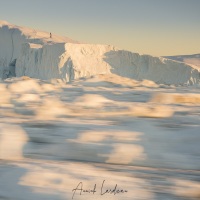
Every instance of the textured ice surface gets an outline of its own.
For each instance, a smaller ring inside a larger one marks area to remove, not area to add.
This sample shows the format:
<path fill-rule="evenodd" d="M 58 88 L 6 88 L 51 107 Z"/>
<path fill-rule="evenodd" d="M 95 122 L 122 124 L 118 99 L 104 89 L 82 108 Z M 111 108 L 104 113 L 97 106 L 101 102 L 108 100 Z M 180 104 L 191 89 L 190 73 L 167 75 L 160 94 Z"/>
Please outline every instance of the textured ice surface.
<path fill-rule="evenodd" d="M 128 78 L 140 80 L 144 79 L 151 80 L 157 83 L 182 85 L 185 84 L 189 85 L 198 84 L 200 80 L 200 74 L 199 69 L 191 65 L 178 62 L 163 58 L 155 57 L 148 55 L 142 55 L 119 49 L 110 45 L 81 44 L 68 38 L 53 35 L 51 39 L 49 33 L 38 31 L 33 29 L 15 26 L 1 20 L 0 25 L 0 74 L 1 78 L 5 78 L 15 76 L 28 76 L 33 78 L 46 79 L 61 79 L 65 81 L 69 81 L 83 77 L 90 77 L 97 74 L 106 74 L 113 73 Z"/>

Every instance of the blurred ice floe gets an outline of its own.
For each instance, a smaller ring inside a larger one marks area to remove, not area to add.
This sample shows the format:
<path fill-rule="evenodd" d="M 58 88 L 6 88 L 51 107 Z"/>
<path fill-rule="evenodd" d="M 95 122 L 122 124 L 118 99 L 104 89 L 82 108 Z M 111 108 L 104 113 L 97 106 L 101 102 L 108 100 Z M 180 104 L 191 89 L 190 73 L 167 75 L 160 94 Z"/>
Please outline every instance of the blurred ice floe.
<path fill-rule="evenodd" d="M 9 124 L 0 124 L 0 159 L 5 160 L 16 160 L 24 158 L 23 154 L 23 150 L 24 146 L 28 141 L 28 138 L 26 133 L 20 126 Z"/>
<path fill-rule="evenodd" d="M 106 199 L 169 199 L 178 200 L 182 198 L 189 199 L 199 199 L 199 185 L 200 147 L 199 143 L 200 137 L 200 112 L 199 89 L 195 87 L 176 87 L 172 85 L 161 85 L 148 80 L 138 81 L 110 74 L 108 75 L 97 75 L 90 78 L 83 78 L 66 84 L 58 80 L 44 81 L 26 77 L 6 79 L 0 83 L 0 110 L 0 199 L 34 200 L 39 199 L 70 199 L 72 195 L 72 190 L 80 181 L 84 181 L 85 187 L 92 187 L 96 182 L 99 186 L 105 179 L 107 187 L 113 187 L 117 184 L 130 191 L 126 196 L 107 196 Z M 102 196 L 76 196 L 76 199 L 97 199 Z"/>

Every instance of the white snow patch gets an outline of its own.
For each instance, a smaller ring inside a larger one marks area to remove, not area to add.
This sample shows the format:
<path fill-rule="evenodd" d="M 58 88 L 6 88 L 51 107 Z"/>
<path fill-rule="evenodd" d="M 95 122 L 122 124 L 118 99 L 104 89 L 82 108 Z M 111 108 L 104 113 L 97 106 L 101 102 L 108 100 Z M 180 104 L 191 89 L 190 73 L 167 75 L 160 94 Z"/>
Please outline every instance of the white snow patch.
<path fill-rule="evenodd" d="M 36 80 L 32 79 L 29 79 L 27 80 L 15 82 L 10 85 L 9 86 L 9 90 L 13 93 L 28 93 L 26 92 L 35 93 L 40 93 L 42 90 L 40 86 Z"/>
<path fill-rule="evenodd" d="M 113 101 L 110 100 L 100 95 L 94 94 L 88 94 L 77 98 L 75 104 L 79 106 L 90 107 L 101 107 L 107 104 L 112 104 Z"/>
<path fill-rule="evenodd" d="M 8 160 L 12 160 L 21 159 L 24 157 L 23 154 L 23 150 L 24 146 L 28 140 L 28 138 L 26 132 L 19 126 L 8 124 L 0 124 L 0 159 Z"/>

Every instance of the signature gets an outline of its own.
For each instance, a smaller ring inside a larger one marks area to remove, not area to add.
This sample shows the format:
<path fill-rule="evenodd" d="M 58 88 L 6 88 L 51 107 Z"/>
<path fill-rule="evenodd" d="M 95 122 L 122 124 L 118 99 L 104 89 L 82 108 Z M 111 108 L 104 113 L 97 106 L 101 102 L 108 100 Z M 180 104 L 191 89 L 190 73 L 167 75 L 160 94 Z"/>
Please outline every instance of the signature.
<path fill-rule="evenodd" d="M 100 189 L 98 192 L 97 188 L 97 184 L 93 184 L 95 185 L 91 188 L 89 189 L 87 188 L 86 190 L 83 186 L 83 182 L 79 182 L 77 186 L 75 187 L 77 188 L 72 189 L 73 194 L 72 196 L 72 200 L 75 196 L 76 195 L 81 195 L 85 193 L 92 194 L 94 195 L 96 193 L 102 196 L 108 194 L 113 194 L 113 195 L 126 193 L 129 191 L 127 190 L 126 190 L 119 188 L 117 184 L 112 188 L 106 188 L 105 185 L 105 180 L 103 180 L 103 181 L 100 188 L 98 189 Z"/>

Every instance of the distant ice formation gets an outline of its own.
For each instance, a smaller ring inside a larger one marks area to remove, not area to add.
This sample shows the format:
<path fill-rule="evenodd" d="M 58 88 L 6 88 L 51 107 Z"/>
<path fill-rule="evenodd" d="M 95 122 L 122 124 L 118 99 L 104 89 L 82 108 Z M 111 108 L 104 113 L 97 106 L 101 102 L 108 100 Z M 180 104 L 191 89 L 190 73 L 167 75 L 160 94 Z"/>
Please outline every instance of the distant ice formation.
<path fill-rule="evenodd" d="M 200 54 L 194 54 L 192 55 L 184 55 L 170 56 L 166 56 L 164 57 L 172 60 L 173 60 L 182 62 L 198 66 L 200 69 Z"/>
<path fill-rule="evenodd" d="M 138 80 L 142 80 L 144 79 L 151 80 L 157 83 L 181 85 L 185 84 L 188 85 L 199 84 L 200 80 L 200 69 L 192 65 L 174 61 L 165 58 L 157 57 L 153 57 L 149 55 L 142 55 L 119 49 L 110 45 L 103 45 L 83 44 L 65 37 L 61 37 L 53 35 L 50 37 L 50 33 L 37 31 L 33 29 L 24 28 L 12 25 L 4 21 L 0 21 L 0 74 L 3 79 L 12 76 L 28 76 L 33 78 L 46 79 L 61 79 L 66 82 L 83 77 L 88 77 L 99 74 L 108 74 L 113 73 L 121 76 Z"/>

